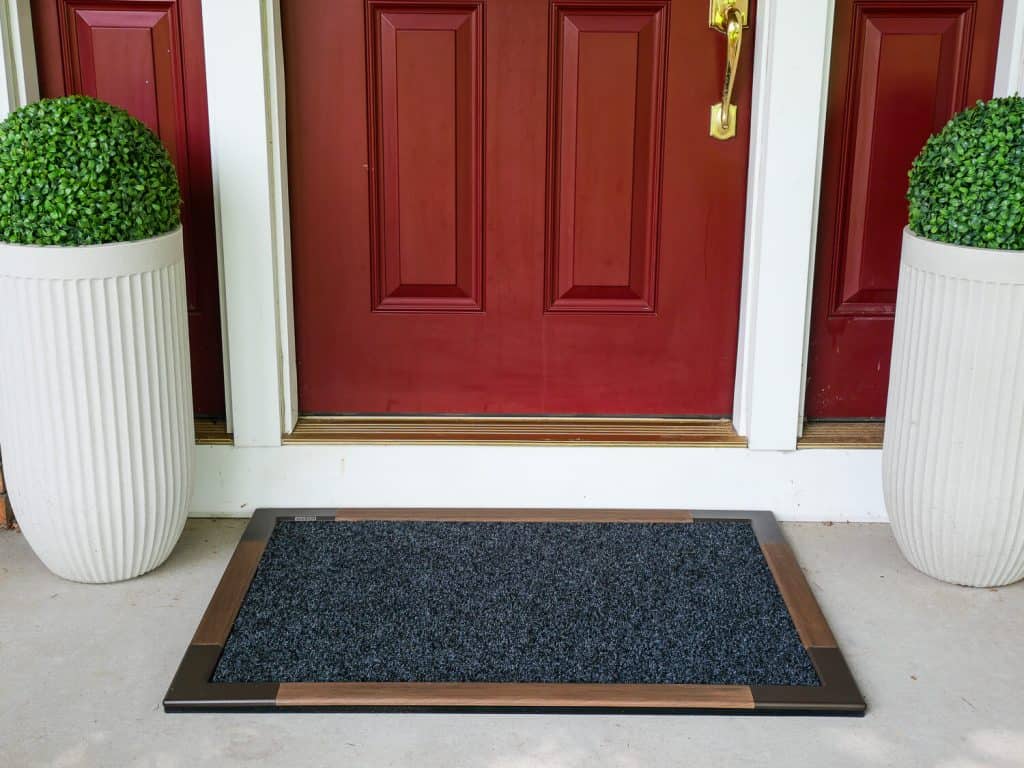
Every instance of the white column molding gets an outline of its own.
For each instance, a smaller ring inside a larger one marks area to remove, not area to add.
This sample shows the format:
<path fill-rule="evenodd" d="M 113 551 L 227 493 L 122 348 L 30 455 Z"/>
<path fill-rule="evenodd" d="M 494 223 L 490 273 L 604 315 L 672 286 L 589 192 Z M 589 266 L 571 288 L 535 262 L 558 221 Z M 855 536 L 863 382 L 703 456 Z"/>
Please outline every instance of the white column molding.
<path fill-rule="evenodd" d="M 215 204 L 220 256 L 222 260 L 223 310 L 231 421 L 236 446 L 279 446 L 282 433 L 292 428 L 295 416 L 295 366 L 290 307 L 291 293 L 282 69 L 277 0 L 240 0 L 230 3 L 206 0 L 202 4 Z"/>
<path fill-rule="evenodd" d="M 280 16 L 280 0 L 266 0 L 266 68 L 268 80 L 268 121 L 271 133 L 271 146 L 278 149 L 271 152 L 273 187 L 273 220 L 279 315 L 279 339 L 282 370 L 281 394 L 282 414 L 282 433 L 291 433 L 299 416 L 294 326 L 289 195 L 288 186 L 285 84 L 284 61 Z"/>
<path fill-rule="evenodd" d="M 1002 96 L 1024 93 L 1024 2 L 1020 0 L 1004 0 L 1000 37 L 994 86 L 994 96 Z"/>
<path fill-rule="evenodd" d="M 12 111 L 39 98 L 38 84 L 29 0 L 0 0 L 0 65 L 2 72 L 0 79 L 0 120 Z"/>
<path fill-rule="evenodd" d="M 801 427 L 820 174 L 834 1 L 809 3 L 804 0 L 764 0 L 757 6 L 752 118 L 744 265 L 733 423 L 753 449 L 794 450 Z"/>

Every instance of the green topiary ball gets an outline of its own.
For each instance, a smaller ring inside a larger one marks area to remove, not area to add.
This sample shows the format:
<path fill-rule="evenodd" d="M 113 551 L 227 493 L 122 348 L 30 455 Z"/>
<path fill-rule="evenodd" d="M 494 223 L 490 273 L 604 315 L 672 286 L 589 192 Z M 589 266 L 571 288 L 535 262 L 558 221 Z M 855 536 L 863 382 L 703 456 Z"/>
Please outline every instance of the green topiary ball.
<path fill-rule="evenodd" d="M 928 239 L 958 245 L 1005 250 L 1024 250 L 1024 98 L 1014 96 L 981 103 L 957 115 L 937 134 L 931 137 L 915 160 L 909 173 L 909 225 L 912 232 Z"/>
<path fill-rule="evenodd" d="M 86 96 L 70 96 L 36 102 L 13 112 L 0 126 L 0 241 L 19 244 L 75 246 L 138 240 L 163 234 L 178 228 L 180 221 L 180 194 L 174 166 L 160 139 L 141 122 L 120 108 Z"/>

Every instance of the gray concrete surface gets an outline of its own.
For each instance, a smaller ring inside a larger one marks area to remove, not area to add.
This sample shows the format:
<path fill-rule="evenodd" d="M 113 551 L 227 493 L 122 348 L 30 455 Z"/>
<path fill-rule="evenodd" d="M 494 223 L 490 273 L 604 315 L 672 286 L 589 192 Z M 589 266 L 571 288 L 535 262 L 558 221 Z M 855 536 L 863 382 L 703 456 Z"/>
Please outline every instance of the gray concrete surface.
<path fill-rule="evenodd" d="M 733 717 L 480 715 L 165 715 L 160 701 L 243 526 L 243 521 L 192 520 L 169 562 L 144 578 L 116 585 L 86 586 L 64 582 L 46 572 L 18 533 L 0 532 L 0 768 L 103 766 L 117 768 L 195 766 L 483 766 L 490 768 L 605 766 L 812 766 L 819 768 L 878 766 L 961 768 L 1024 766 L 1024 583 L 997 590 L 971 590 L 942 584 L 916 572 L 900 558 L 886 525 L 797 524 L 784 526 L 867 699 L 870 713 L 863 719 Z"/>

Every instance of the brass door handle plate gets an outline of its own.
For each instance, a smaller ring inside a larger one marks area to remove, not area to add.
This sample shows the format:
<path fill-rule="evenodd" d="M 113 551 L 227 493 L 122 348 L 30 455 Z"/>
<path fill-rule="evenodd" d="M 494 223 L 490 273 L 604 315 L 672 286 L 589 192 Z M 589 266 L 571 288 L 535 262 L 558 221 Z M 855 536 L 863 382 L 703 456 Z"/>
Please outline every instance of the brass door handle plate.
<path fill-rule="evenodd" d="M 742 48 L 743 28 L 748 25 L 748 0 L 711 0 L 709 10 L 709 27 L 725 35 L 727 41 L 725 70 L 721 101 L 711 106 L 709 136 L 719 140 L 726 140 L 734 137 L 736 132 L 737 108 L 732 102 L 732 97 L 736 73 Z"/>

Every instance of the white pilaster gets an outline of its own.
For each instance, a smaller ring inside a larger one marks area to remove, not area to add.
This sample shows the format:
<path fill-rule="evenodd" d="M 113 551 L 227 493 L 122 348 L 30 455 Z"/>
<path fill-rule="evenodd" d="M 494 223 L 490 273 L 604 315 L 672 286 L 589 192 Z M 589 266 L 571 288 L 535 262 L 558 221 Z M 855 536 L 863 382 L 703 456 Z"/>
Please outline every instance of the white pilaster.
<path fill-rule="evenodd" d="M 282 433 L 292 428 L 295 416 L 295 366 L 290 309 L 291 293 L 282 71 L 277 0 L 238 0 L 228 3 L 217 0 L 203 1 L 203 18 L 215 204 L 222 271 L 224 329 L 232 432 L 237 446 L 279 446 Z"/>
<path fill-rule="evenodd" d="M 758 7 L 744 265 L 734 415 L 737 430 L 748 437 L 751 449 L 794 450 L 801 426 L 820 173 L 834 2 L 809 3 L 802 0 L 763 0 Z"/>

